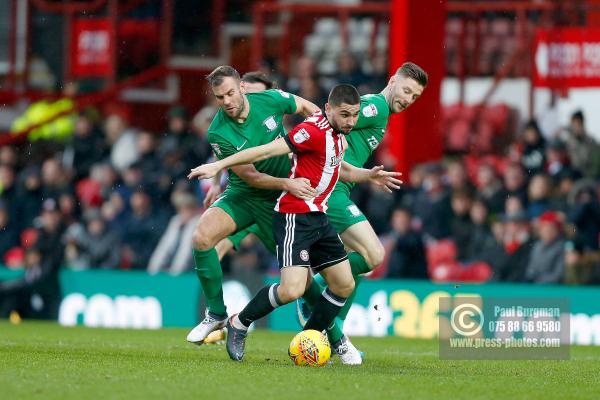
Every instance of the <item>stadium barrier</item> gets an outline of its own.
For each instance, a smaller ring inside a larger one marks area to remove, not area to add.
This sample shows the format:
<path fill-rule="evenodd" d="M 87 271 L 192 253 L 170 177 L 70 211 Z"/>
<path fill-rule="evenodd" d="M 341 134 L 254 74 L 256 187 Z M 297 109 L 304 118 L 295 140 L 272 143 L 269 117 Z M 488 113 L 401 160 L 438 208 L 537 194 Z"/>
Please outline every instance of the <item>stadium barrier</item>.
<path fill-rule="evenodd" d="M 530 297 L 565 298 L 570 301 L 571 323 L 571 343 L 583 345 L 600 345 L 600 304 L 597 300 L 600 288 L 588 286 L 535 285 L 517 284 L 435 284 L 427 281 L 405 280 L 367 280 L 362 283 L 345 323 L 345 332 L 351 336 L 382 336 L 393 335 L 408 338 L 428 339 L 437 337 L 439 298 L 444 296 L 459 297 L 471 296 L 492 297 Z M 60 275 L 63 297 L 59 315 L 59 322 L 64 325 L 84 325 L 93 327 L 137 328 L 186 327 L 195 326 L 201 313 L 200 306 L 201 289 L 195 274 L 189 273 L 176 276 L 165 274 L 150 275 L 142 271 L 101 271 L 95 270 L 79 271 L 63 270 Z M 246 283 L 238 280 L 227 280 L 224 286 L 225 301 L 230 312 L 238 312 L 251 298 L 253 292 Z M 296 331 L 300 329 L 295 316 L 295 302 L 275 310 L 269 317 L 269 328 L 278 331 Z M 0 268 L 0 281 L 18 278 L 22 272 Z M 273 277 L 266 280 L 272 283 Z"/>

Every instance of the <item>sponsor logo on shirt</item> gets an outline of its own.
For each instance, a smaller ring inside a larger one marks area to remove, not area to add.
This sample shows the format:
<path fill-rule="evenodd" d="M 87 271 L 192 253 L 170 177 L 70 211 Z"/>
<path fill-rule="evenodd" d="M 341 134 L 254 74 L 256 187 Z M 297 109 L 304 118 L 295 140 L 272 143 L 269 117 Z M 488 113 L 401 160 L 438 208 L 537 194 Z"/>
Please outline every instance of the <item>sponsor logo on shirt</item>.
<path fill-rule="evenodd" d="M 274 116 L 271 116 L 266 119 L 265 120 L 263 123 L 269 131 L 272 131 L 277 128 L 278 125 L 276 120 L 275 120 Z"/>
<path fill-rule="evenodd" d="M 362 111 L 363 116 L 368 118 L 372 117 L 377 116 L 378 112 L 378 111 L 377 107 L 373 104 L 369 104 L 363 108 Z"/>
<path fill-rule="evenodd" d="M 222 154 L 221 150 L 218 144 L 214 143 L 211 143 L 211 147 L 212 147 L 216 155 L 217 154 L 219 156 L 223 155 Z"/>
<path fill-rule="evenodd" d="M 246 145 L 247 141 L 246 139 L 240 146 L 236 146 L 236 150 L 239 151 Z"/>
<path fill-rule="evenodd" d="M 337 156 L 332 156 L 331 159 L 331 166 L 334 167 L 335 167 L 341 163 L 343 159 L 343 154 L 341 154 Z"/>
<path fill-rule="evenodd" d="M 367 141 L 372 150 L 375 150 L 379 144 L 379 142 L 375 136 L 371 136 L 371 137 L 367 139 Z"/>
<path fill-rule="evenodd" d="M 302 129 L 299 130 L 294 134 L 293 139 L 295 143 L 300 144 L 304 142 L 310 138 L 310 136 L 306 130 L 302 128 Z"/>
<path fill-rule="evenodd" d="M 279 89 L 276 89 L 282 97 L 286 98 L 290 98 L 290 94 Z"/>

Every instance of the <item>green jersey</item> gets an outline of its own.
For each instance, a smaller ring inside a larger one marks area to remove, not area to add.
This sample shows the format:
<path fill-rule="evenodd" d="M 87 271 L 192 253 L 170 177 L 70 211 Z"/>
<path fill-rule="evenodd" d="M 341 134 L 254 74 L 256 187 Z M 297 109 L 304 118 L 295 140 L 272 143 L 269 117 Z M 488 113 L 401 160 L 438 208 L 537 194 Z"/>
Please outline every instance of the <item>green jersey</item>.
<path fill-rule="evenodd" d="M 283 137 L 286 133 L 282 123 L 283 115 L 296 113 L 296 106 L 294 96 L 280 90 L 268 90 L 246 95 L 250 106 L 249 114 L 243 123 L 239 123 L 230 117 L 220 108 L 208 129 L 208 139 L 217 158 L 222 159 L 242 150 L 248 148 L 266 144 L 279 137 Z M 257 189 L 250 186 L 229 169 L 229 174 L 227 191 L 234 191 L 239 194 L 267 199 L 275 199 L 281 191 Z M 254 163 L 256 169 L 260 172 L 276 177 L 288 177 L 290 169 L 290 162 L 287 154 Z"/>
<path fill-rule="evenodd" d="M 371 156 L 381 141 L 383 137 L 390 113 L 389 107 L 383 94 L 368 94 L 361 97 L 360 113 L 357 123 L 349 135 L 345 136 L 349 145 L 343 160 L 361 169 Z M 336 185 L 335 190 L 342 190 L 349 195 L 354 185 L 353 183 L 344 182 L 340 180 Z"/>

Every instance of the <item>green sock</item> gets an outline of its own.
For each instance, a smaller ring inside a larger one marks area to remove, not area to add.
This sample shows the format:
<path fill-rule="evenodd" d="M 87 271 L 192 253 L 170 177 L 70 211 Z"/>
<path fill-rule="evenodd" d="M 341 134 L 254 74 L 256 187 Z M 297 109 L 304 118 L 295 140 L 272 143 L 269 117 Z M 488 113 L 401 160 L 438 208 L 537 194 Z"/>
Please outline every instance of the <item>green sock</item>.
<path fill-rule="evenodd" d="M 216 250 L 212 248 L 205 251 L 193 249 L 193 255 L 196 272 L 204 292 L 207 307 L 209 312 L 218 316 L 226 316 L 226 308 L 224 303 L 222 286 L 223 284 L 223 274 Z"/>
<path fill-rule="evenodd" d="M 305 292 L 302 297 L 308 304 L 312 308 L 318 301 L 321 296 L 324 289 L 324 284 L 322 285 L 323 280 L 317 281 L 317 277 L 321 278 L 319 275 L 314 276 L 310 286 Z"/>
<path fill-rule="evenodd" d="M 341 309 L 337 317 L 334 321 L 334 325 L 329 328 L 327 333 L 330 344 L 334 344 L 340 340 L 344 335 L 343 331 L 343 327 L 345 320 L 353 302 L 357 292 L 358 287 L 363 280 L 362 276 L 354 276 L 355 282 L 355 288 L 351 295 L 348 298 L 345 305 Z"/>
<path fill-rule="evenodd" d="M 358 252 L 353 252 L 348 254 L 348 259 L 351 266 L 352 273 L 354 277 L 370 272 L 372 270 L 371 266 L 367 263 L 366 259 Z"/>

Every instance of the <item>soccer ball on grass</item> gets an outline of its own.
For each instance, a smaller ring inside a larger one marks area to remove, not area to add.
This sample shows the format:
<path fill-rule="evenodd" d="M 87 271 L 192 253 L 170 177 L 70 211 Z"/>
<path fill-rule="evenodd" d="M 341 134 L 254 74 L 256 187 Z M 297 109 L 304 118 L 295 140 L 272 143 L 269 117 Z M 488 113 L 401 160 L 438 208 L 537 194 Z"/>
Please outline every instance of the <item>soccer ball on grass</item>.
<path fill-rule="evenodd" d="M 292 340 L 289 347 L 288 353 L 293 362 L 299 366 L 308 366 L 319 367 L 324 365 L 329 359 L 331 355 L 331 348 L 327 338 L 323 333 L 315 330 L 307 330 L 299 333 Z"/>

